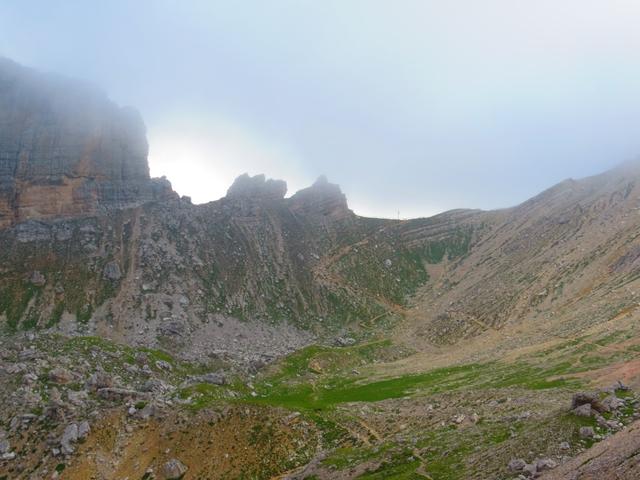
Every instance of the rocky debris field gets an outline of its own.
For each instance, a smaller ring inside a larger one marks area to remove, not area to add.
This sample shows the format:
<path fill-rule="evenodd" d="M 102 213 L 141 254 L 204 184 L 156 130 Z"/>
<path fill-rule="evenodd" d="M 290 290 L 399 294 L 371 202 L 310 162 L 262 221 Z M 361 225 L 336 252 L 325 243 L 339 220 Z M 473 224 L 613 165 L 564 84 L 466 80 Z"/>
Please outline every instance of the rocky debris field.
<path fill-rule="evenodd" d="M 114 343 L 97 337 L 65 337 L 41 332 L 22 334 L 3 339 L 0 349 L 0 478 L 56 479 L 167 478 L 241 478 L 366 478 L 507 479 L 535 478 L 560 468 L 599 443 L 609 441 L 639 417 L 638 398 L 633 390 L 621 382 L 599 389 L 584 389 L 585 383 L 563 361 L 570 357 L 571 348 L 541 364 L 539 355 L 531 353 L 512 363 L 495 362 L 464 364 L 391 377 L 379 374 L 392 365 L 414 357 L 415 352 L 386 340 L 335 346 L 310 346 L 251 373 L 217 359 L 205 364 L 182 361 L 163 351 Z"/>

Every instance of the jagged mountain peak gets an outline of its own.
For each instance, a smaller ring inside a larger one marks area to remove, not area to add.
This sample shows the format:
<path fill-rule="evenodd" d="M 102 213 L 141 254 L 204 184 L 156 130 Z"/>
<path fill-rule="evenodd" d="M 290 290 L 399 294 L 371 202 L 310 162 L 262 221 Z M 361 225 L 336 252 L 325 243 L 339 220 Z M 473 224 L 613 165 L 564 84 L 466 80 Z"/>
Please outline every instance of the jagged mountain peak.
<path fill-rule="evenodd" d="M 227 191 L 226 198 L 245 198 L 268 199 L 283 199 L 287 190 L 287 185 L 285 181 L 276 179 L 266 178 L 264 174 L 259 174 L 251 177 L 248 173 L 244 173 L 236 178 L 233 183 Z"/>
<path fill-rule="evenodd" d="M 311 186 L 300 190 L 293 195 L 290 199 L 291 208 L 295 211 L 303 213 L 320 213 L 324 215 L 343 215 L 352 213 L 348 207 L 347 200 L 339 185 L 330 183 L 325 175 L 321 175 Z"/>

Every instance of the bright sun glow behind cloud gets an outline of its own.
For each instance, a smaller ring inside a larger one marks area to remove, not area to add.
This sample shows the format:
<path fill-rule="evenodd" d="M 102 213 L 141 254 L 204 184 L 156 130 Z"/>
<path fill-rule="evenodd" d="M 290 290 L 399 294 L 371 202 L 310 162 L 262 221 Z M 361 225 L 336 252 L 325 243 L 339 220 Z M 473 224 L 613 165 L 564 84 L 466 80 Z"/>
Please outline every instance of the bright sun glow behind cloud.
<path fill-rule="evenodd" d="M 252 175 L 264 173 L 273 178 L 285 179 L 288 184 L 288 195 L 308 185 L 313 181 L 304 175 L 296 155 L 287 145 L 275 143 L 227 122 L 209 119 L 205 122 L 193 119 L 188 121 L 172 119 L 172 123 L 165 123 L 149 132 L 150 153 L 149 157 L 152 177 L 167 176 L 177 193 L 190 196 L 194 203 L 202 203 L 218 199 L 223 196 L 236 177 L 245 172 Z M 265 172 L 264 165 L 269 165 L 269 171 Z"/>

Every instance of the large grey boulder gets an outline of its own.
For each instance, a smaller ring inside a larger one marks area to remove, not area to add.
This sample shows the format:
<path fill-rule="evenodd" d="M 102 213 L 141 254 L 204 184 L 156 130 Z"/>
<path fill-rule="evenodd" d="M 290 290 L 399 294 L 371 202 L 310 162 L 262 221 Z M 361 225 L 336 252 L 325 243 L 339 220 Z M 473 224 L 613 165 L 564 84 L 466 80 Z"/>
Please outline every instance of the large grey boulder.
<path fill-rule="evenodd" d="M 174 458 L 168 461 L 163 465 L 162 469 L 162 473 L 165 480 L 177 480 L 181 478 L 188 471 L 188 467 L 178 460 Z"/>
<path fill-rule="evenodd" d="M 514 472 L 518 472 L 522 471 L 527 464 L 523 459 L 513 459 L 508 463 L 508 467 L 510 471 Z"/>
<path fill-rule="evenodd" d="M 63 367 L 56 367 L 50 371 L 48 376 L 50 381 L 57 384 L 66 384 L 72 382 L 74 378 L 73 374 L 68 370 Z"/>
<path fill-rule="evenodd" d="M 580 437 L 586 439 L 590 439 L 594 438 L 595 434 L 593 427 L 585 426 L 581 427 L 580 426 L 579 433 Z"/>
<path fill-rule="evenodd" d="M 598 393 L 592 392 L 580 392 L 573 395 L 571 409 L 574 410 L 579 407 L 586 404 L 590 405 L 592 409 L 599 413 L 602 413 L 608 411 L 606 406 L 604 406 L 599 397 Z"/>
<path fill-rule="evenodd" d="M 209 373 L 193 377 L 193 383 L 206 383 L 216 385 L 224 385 L 226 382 L 226 377 L 224 373 L 218 372 Z"/>
<path fill-rule="evenodd" d="M 104 277 L 112 281 L 119 281 L 122 275 L 118 262 L 112 261 L 106 264 L 104 268 L 103 273 Z"/>
<path fill-rule="evenodd" d="M 91 430 L 90 425 L 88 421 L 84 421 L 79 424 L 78 425 L 78 438 L 79 440 L 83 440 L 87 438 L 90 433 Z"/>
<path fill-rule="evenodd" d="M 593 413 L 591 405 L 592 404 L 586 403 L 579 406 L 572 410 L 573 414 L 580 417 L 591 417 Z"/>
<path fill-rule="evenodd" d="M 105 388 L 110 388 L 114 386 L 115 382 L 112 376 L 102 370 L 98 370 L 92 374 L 86 383 L 87 388 L 91 390 L 99 390 Z"/>
<path fill-rule="evenodd" d="M 67 426 L 64 431 L 61 437 L 60 442 L 61 449 L 62 453 L 67 454 L 72 454 L 75 450 L 73 444 L 77 442 L 79 437 L 79 430 L 77 424 L 74 423 Z"/>
<path fill-rule="evenodd" d="M 10 450 L 10 444 L 8 440 L 4 439 L 0 439 L 0 454 L 4 454 L 9 452 Z"/>
<path fill-rule="evenodd" d="M 550 470 L 555 468 L 558 466 L 557 462 L 549 458 L 541 458 L 543 459 L 538 459 L 536 462 L 536 467 L 539 472 Z"/>

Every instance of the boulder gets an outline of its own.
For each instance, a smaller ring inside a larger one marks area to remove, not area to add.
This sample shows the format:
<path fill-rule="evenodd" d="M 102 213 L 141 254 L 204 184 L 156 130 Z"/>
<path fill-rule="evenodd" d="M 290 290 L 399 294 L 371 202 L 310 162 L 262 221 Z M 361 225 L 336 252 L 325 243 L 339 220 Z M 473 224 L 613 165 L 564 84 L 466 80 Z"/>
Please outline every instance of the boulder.
<path fill-rule="evenodd" d="M 336 346 L 345 347 L 354 345 L 356 342 L 355 338 L 349 337 L 340 337 L 336 338 L 335 343 Z"/>
<path fill-rule="evenodd" d="M 522 474 L 526 476 L 527 477 L 533 477 L 537 476 L 538 472 L 536 463 L 531 463 L 533 464 L 526 464 L 522 470 Z"/>
<path fill-rule="evenodd" d="M 221 372 L 213 372 L 193 377 L 193 381 L 196 383 L 206 383 L 216 385 L 226 385 L 226 376 Z"/>
<path fill-rule="evenodd" d="M 96 391 L 100 389 L 109 388 L 113 387 L 115 383 L 113 377 L 102 370 L 98 370 L 91 375 L 86 384 L 88 389 Z"/>
<path fill-rule="evenodd" d="M 607 412 L 607 408 L 601 402 L 597 393 L 589 392 L 580 392 L 575 394 L 572 399 L 571 410 L 574 410 L 582 405 L 589 404 L 591 408 L 599 413 Z"/>
<path fill-rule="evenodd" d="M 170 371 L 173 369 L 172 365 L 168 362 L 164 360 L 156 360 L 155 365 L 158 369 L 166 371 Z"/>
<path fill-rule="evenodd" d="M 112 261 L 106 264 L 103 271 L 103 276 L 107 279 L 112 281 L 116 281 L 120 280 L 121 276 L 121 272 L 118 262 Z"/>
<path fill-rule="evenodd" d="M 603 405 L 608 411 L 612 411 L 617 410 L 625 406 L 626 402 L 622 399 L 614 395 L 610 395 L 602 401 Z"/>
<path fill-rule="evenodd" d="M 593 413 L 592 410 L 591 404 L 587 403 L 584 404 L 579 406 L 572 410 L 572 413 L 577 416 L 582 417 L 591 417 Z"/>
<path fill-rule="evenodd" d="M 514 472 L 518 472 L 522 471 L 527 464 L 523 459 L 517 458 L 519 459 L 513 459 L 508 463 L 508 467 L 510 471 Z"/>
<path fill-rule="evenodd" d="M 122 401 L 128 399 L 148 398 L 148 394 L 144 392 L 139 392 L 134 390 L 119 388 L 111 387 L 113 388 L 102 388 L 97 391 L 97 395 L 102 399 L 110 401 Z"/>
<path fill-rule="evenodd" d="M 579 433 L 580 437 L 584 439 L 590 439 L 594 438 L 595 434 L 593 427 L 585 426 L 581 427 L 580 426 Z"/>
<path fill-rule="evenodd" d="M 61 452 L 65 454 L 72 454 L 75 450 L 73 444 L 78 441 L 78 434 L 79 432 L 77 424 L 74 423 L 67 426 L 64 431 L 62 435 L 60 440 Z"/>
<path fill-rule="evenodd" d="M 90 434 L 91 430 L 90 425 L 88 421 L 84 421 L 79 424 L 78 425 L 78 439 L 80 440 L 84 440 Z"/>
<path fill-rule="evenodd" d="M 540 472 L 550 470 L 555 468 L 559 465 L 555 461 L 549 458 L 541 458 L 543 459 L 538 459 L 536 462 L 536 469 Z"/>
<path fill-rule="evenodd" d="M 50 371 L 48 375 L 49 380 L 54 383 L 59 384 L 67 384 L 73 381 L 74 377 L 72 373 L 68 370 L 62 367 L 56 367 Z"/>
<path fill-rule="evenodd" d="M 165 480 L 177 480 L 181 478 L 185 475 L 189 468 L 175 458 L 168 461 L 163 465 L 162 469 L 162 473 Z"/>
<path fill-rule="evenodd" d="M 46 279 L 44 275 L 39 271 L 34 271 L 31 275 L 29 280 L 32 285 L 40 287 L 44 286 L 46 283 Z"/>

